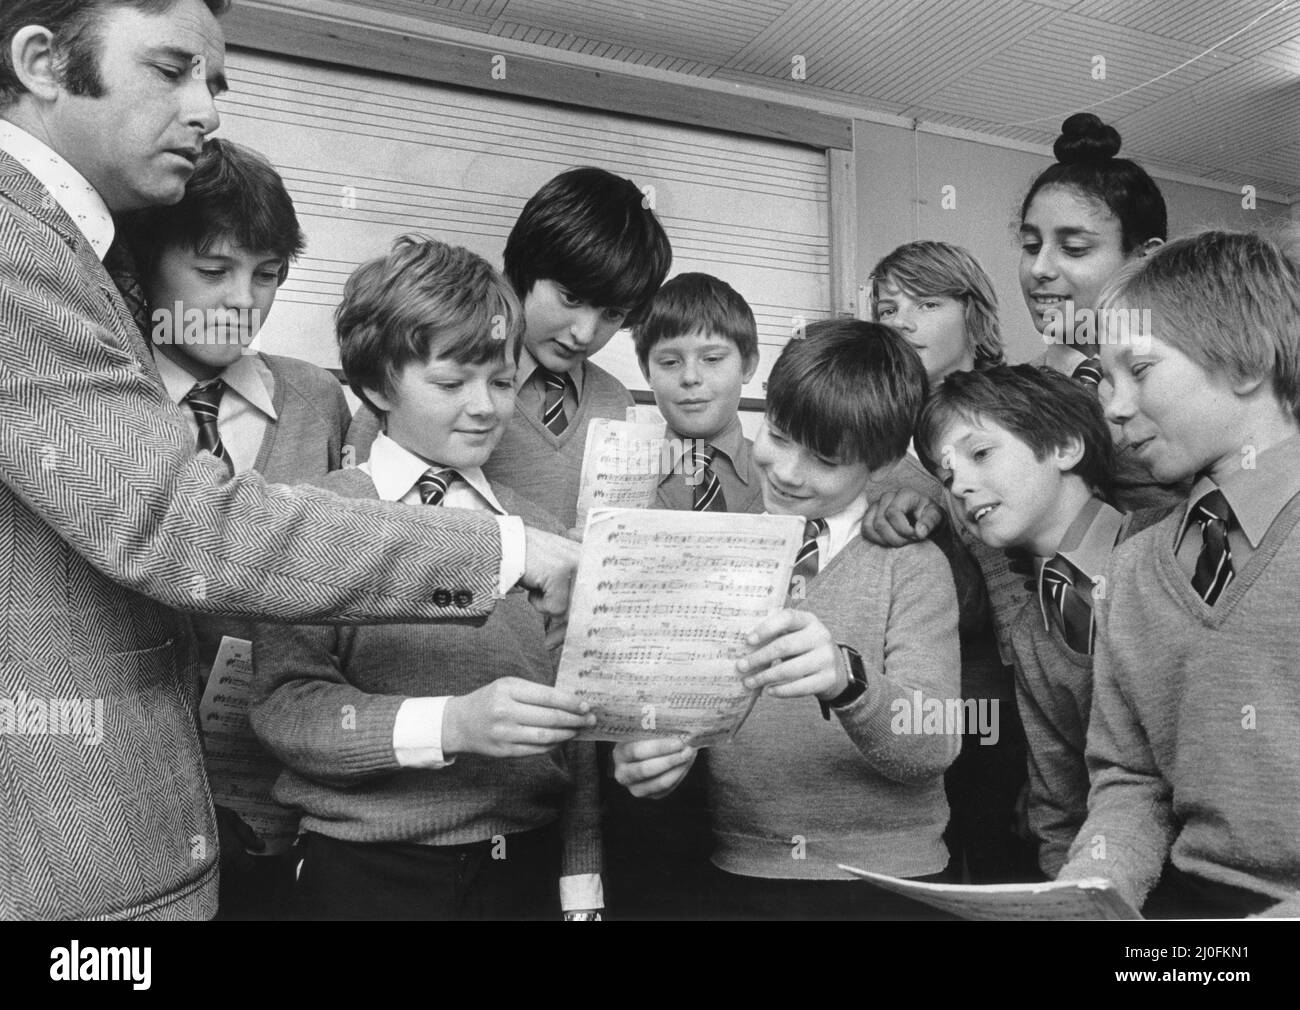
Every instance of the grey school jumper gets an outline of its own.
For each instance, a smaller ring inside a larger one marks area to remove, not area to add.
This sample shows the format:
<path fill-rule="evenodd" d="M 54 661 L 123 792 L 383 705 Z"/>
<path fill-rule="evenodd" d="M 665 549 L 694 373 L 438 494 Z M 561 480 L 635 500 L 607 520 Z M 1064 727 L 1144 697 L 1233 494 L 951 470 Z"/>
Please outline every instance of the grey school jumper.
<path fill-rule="evenodd" d="M 483 468 L 484 474 L 495 487 L 499 484 L 513 489 L 550 514 L 567 529 L 574 525 L 579 484 L 588 423 L 597 418 L 624 419 L 633 401 L 627 390 L 608 372 L 588 360 L 583 367 L 584 377 L 577 411 L 559 437 L 546 428 L 537 412 L 523 410 L 518 404 L 507 431 Z"/>
<path fill-rule="evenodd" d="M 707 764 L 715 846 L 713 862 L 727 872 L 757 877 L 846 880 L 839 862 L 907 878 L 941 872 L 949 859 L 942 837 L 948 818 L 943 773 L 961 749 L 961 729 L 923 720 L 927 700 L 943 702 L 961 699 L 956 597 L 949 566 L 937 547 L 927 542 L 891 550 L 859 539 L 843 548 L 809 584 L 807 600 L 788 604 L 815 612 L 839 642 L 855 647 L 863 657 L 868 677 L 867 693 L 825 721 L 816 699 L 761 698 L 734 742 L 711 749 Z"/>
<path fill-rule="evenodd" d="M 1188 875 L 1284 899 L 1294 898 L 1300 887 L 1300 633 L 1297 629 L 1300 577 L 1300 496 L 1284 506 L 1251 557 L 1212 608 L 1200 601 L 1174 555 L 1173 542 L 1184 513 L 1181 509 L 1117 547 L 1112 559 L 1109 596 L 1099 606 L 1092 709 L 1086 751 L 1092 782 L 1087 816 L 1060 879 L 1105 876 L 1138 908 L 1156 884 L 1166 857 Z"/>

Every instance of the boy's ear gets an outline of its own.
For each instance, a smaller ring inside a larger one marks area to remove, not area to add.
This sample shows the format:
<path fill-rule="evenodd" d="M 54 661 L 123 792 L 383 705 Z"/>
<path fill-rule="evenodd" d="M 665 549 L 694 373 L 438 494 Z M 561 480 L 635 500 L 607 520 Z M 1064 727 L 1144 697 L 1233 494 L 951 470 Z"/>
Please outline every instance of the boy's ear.
<path fill-rule="evenodd" d="M 391 412 L 391 400 L 380 391 L 369 387 L 362 387 L 365 397 L 373 406 L 386 413 Z"/>
<path fill-rule="evenodd" d="M 1063 445 L 1057 447 L 1053 450 L 1052 461 L 1059 471 L 1063 473 L 1071 470 L 1080 463 L 1084 454 L 1084 447 L 1082 439 L 1077 436 L 1070 436 Z"/>
<path fill-rule="evenodd" d="M 751 356 L 743 360 L 743 370 L 742 374 L 744 383 L 750 382 L 753 378 L 758 367 L 760 358 L 759 354 L 756 352 Z"/>
<path fill-rule="evenodd" d="M 1235 379 L 1232 383 L 1232 390 L 1238 397 L 1247 397 L 1255 393 L 1265 381 L 1265 376 L 1260 376 L 1256 377 L 1247 377 Z"/>
<path fill-rule="evenodd" d="M 1139 257 L 1145 257 L 1164 244 L 1164 240 L 1157 237 L 1151 237 L 1139 246 L 1134 249 L 1133 255 Z"/>

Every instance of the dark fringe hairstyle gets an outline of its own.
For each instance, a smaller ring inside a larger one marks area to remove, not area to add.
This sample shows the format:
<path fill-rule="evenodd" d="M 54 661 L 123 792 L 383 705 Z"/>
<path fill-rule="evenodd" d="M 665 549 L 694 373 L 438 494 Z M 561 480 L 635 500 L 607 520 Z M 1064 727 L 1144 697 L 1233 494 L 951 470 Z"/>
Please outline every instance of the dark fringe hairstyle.
<path fill-rule="evenodd" d="M 864 462 L 873 471 L 904 456 L 927 391 L 927 377 L 919 355 L 899 334 L 883 324 L 850 319 L 833 319 L 809 324 L 803 337 L 790 340 L 773 366 L 767 382 L 767 416 L 777 428 L 813 452 L 840 463 Z"/>
<path fill-rule="evenodd" d="M 720 335 L 735 344 L 744 359 L 751 362 L 758 353 L 757 331 L 753 312 L 743 297 L 724 281 L 705 273 L 683 273 L 666 282 L 652 298 L 643 320 L 632 330 L 636 352 L 642 366 L 646 365 L 650 350 L 660 341 L 698 332 Z"/>

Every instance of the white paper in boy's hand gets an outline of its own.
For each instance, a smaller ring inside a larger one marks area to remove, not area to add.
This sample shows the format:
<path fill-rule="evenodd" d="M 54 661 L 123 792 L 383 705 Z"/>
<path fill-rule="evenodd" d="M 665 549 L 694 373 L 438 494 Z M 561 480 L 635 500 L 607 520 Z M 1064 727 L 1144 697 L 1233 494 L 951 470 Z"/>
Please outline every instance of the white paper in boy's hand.
<path fill-rule="evenodd" d="M 743 722 L 757 695 L 742 685 L 735 661 L 751 650 L 745 636 L 764 618 L 784 605 L 805 522 L 801 517 L 677 511 L 672 510 L 594 510 L 588 519 L 556 686 L 587 700 L 598 719 L 597 727 L 579 733 L 579 739 L 622 741 L 678 735 L 697 748 L 727 741 Z"/>
<path fill-rule="evenodd" d="M 1074 919 L 1112 920 L 1139 920 L 1143 917 L 1103 878 L 1018 884 L 974 885 L 937 884 L 901 879 L 840 864 L 839 868 L 883 889 L 912 899 L 932 907 L 966 919 L 981 921 L 1002 920 L 1051 920 Z"/>
<path fill-rule="evenodd" d="M 265 854 L 287 851 L 297 835 L 298 817 L 271 799 L 271 790 L 280 770 L 253 733 L 248 716 L 251 699 L 252 665 L 252 645 L 248 640 L 226 636 L 221 641 L 200 705 L 200 722 L 204 736 L 207 770 L 214 803 L 234 810 L 266 845 Z"/>
<path fill-rule="evenodd" d="M 632 424 L 652 426 L 662 430 L 666 428 L 666 421 L 657 406 L 649 404 L 636 404 L 625 409 L 625 421 Z"/>
<path fill-rule="evenodd" d="M 591 509 L 604 507 L 643 508 L 648 505 L 660 480 L 665 441 L 663 425 L 643 425 L 603 418 L 589 422 L 577 503 L 577 526 L 582 527 Z"/>

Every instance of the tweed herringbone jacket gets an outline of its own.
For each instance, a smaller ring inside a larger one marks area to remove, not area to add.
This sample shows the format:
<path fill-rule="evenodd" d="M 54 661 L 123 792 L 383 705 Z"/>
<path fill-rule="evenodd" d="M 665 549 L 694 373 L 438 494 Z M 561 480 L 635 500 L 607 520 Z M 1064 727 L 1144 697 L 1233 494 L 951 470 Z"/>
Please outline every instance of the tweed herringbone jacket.
<path fill-rule="evenodd" d="M 196 456 L 182 417 L 167 398 L 146 347 L 91 246 L 44 188 L 14 160 L 0 151 L 0 916 L 7 918 L 189 918 L 210 916 L 215 910 L 217 838 L 195 715 L 195 679 L 187 623 L 178 610 L 298 622 L 426 620 L 483 616 L 493 608 L 501 551 L 499 526 L 487 513 L 410 508 L 337 498 L 319 490 L 268 485 L 254 472 L 231 478 L 210 455 Z"/>

